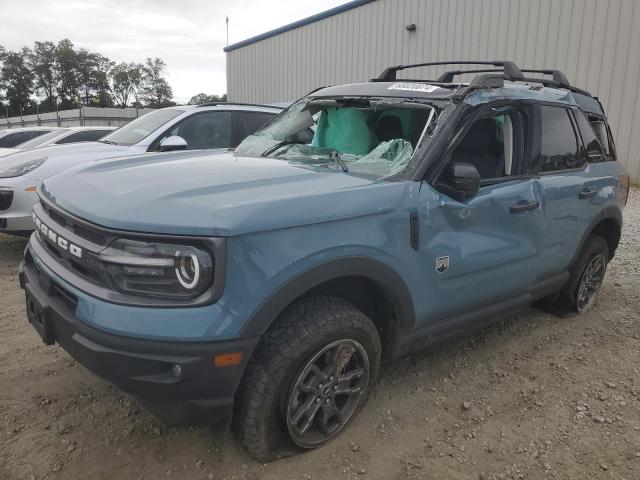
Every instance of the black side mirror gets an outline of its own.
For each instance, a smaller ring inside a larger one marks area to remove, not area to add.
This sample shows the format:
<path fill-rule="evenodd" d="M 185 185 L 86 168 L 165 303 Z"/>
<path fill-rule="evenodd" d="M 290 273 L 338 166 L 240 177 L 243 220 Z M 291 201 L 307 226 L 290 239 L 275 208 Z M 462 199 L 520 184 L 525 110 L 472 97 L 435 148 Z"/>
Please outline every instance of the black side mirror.
<path fill-rule="evenodd" d="M 451 176 L 452 186 L 455 191 L 460 192 L 463 200 L 475 196 L 480 188 L 481 177 L 475 166 L 469 163 L 457 162 L 451 165 Z"/>

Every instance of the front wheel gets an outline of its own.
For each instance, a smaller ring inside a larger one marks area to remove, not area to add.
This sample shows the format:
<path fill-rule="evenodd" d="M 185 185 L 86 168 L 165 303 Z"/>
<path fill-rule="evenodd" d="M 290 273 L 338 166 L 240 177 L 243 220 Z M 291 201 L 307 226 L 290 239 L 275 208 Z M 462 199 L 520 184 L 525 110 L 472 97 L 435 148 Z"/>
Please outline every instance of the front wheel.
<path fill-rule="evenodd" d="M 358 413 L 364 404 L 379 367 L 381 350 L 380 338 L 373 322 L 357 308 L 342 299 L 330 297 L 311 297 L 297 302 L 288 308 L 264 336 L 247 370 L 239 390 L 235 422 L 241 443 L 253 456 L 262 461 L 269 461 L 293 448 L 312 449 L 324 445 L 339 435 Z"/>

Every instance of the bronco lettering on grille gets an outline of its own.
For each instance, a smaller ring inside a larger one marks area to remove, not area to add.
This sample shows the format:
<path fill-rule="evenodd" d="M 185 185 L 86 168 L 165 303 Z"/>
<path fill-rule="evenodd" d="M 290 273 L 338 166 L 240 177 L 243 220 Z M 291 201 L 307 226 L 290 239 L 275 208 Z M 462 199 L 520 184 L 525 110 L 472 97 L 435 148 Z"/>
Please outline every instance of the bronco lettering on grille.
<path fill-rule="evenodd" d="M 44 242 L 47 241 L 63 251 L 67 251 L 78 258 L 82 258 L 83 251 L 82 248 L 72 243 L 47 226 L 34 212 L 33 215 L 33 219 L 37 230 Z"/>

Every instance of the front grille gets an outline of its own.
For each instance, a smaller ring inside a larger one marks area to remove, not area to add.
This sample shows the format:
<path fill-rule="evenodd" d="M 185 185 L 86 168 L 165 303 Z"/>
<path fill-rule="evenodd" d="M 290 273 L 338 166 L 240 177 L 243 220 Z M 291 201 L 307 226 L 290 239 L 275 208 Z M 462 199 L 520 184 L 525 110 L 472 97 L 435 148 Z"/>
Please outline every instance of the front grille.
<path fill-rule="evenodd" d="M 13 200 L 14 193 L 13 191 L 5 190 L 0 190 L 0 211 L 4 211 L 10 208 L 11 205 Z"/>
<path fill-rule="evenodd" d="M 79 221 L 71 216 L 59 210 L 46 203 L 42 202 L 41 207 L 52 220 L 65 229 L 70 231 L 82 238 L 96 245 L 102 246 L 106 246 L 108 242 L 109 238 L 96 228 L 93 228 L 87 224 Z"/>

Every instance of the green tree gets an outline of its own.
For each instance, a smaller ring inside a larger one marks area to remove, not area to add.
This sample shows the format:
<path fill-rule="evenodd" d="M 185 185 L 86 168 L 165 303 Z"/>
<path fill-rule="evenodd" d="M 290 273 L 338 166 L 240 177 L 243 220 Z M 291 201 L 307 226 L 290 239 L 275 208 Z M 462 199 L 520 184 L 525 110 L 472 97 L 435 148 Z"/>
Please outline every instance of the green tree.
<path fill-rule="evenodd" d="M 30 50 L 26 47 L 18 52 L 7 52 L 3 54 L 3 62 L 0 71 L 0 89 L 5 90 L 5 97 L 9 103 L 9 114 L 18 115 L 21 113 L 29 113 L 33 105 L 30 98 L 34 91 L 34 77 L 32 72 L 27 63 L 27 59 L 30 54 Z"/>
<path fill-rule="evenodd" d="M 164 72 L 166 68 L 165 62 L 160 57 L 154 58 L 147 58 L 143 68 L 143 72 L 142 81 L 140 89 L 140 97 L 147 105 L 157 108 L 176 104 L 172 100 L 173 95 L 171 87 L 168 82 L 164 77 Z"/>
<path fill-rule="evenodd" d="M 200 94 L 195 95 L 189 100 L 188 104 L 193 105 L 197 105 L 205 103 L 222 102 L 227 102 L 227 97 L 226 93 L 221 96 L 216 95 L 212 94 L 198 93 Z"/>
<path fill-rule="evenodd" d="M 36 92 L 43 96 L 45 100 L 40 104 L 46 106 L 46 109 L 55 109 L 56 97 L 56 92 L 59 81 L 56 70 L 56 45 L 49 41 L 41 42 L 35 41 L 33 50 L 30 53 L 28 59 L 29 66 L 33 72 Z"/>
<path fill-rule="evenodd" d="M 59 79 L 57 87 L 57 92 L 62 108 L 73 108 L 79 103 L 79 96 L 80 84 L 77 64 L 78 66 L 78 55 L 74 48 L 73 43 L 67 39 L 63 39 L 57 43 L 55 54 L 56 58 L 55 67 L 55 72 Z"/>
<path fill-rule="evenodd" d="M 115 102 L 118 106 L 125 108 L 129 105 L 129 101 L 136 95 L 142 80 L 142 65 L 135 63 L 127 63 L 123 62 L 112 67 L 110 72 L 112 83 L 112 91 Z"/>

